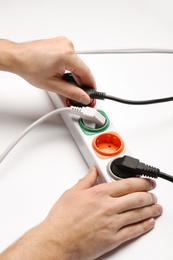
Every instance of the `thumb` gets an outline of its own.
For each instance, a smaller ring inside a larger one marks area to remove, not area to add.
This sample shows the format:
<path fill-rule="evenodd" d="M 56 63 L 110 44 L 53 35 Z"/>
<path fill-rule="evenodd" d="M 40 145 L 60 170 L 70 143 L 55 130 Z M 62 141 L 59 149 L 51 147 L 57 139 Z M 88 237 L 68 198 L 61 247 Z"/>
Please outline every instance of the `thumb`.
<path fill-rule="evenodd" d="M 94 186 L 96 182 L 97 178 L 97 171 L 96 167 L 91 167 L 89 171 L 86 176 L 78 181 L 78 182 L 73 188 L 77 190 L 81 190 L 90 188 Z"/>

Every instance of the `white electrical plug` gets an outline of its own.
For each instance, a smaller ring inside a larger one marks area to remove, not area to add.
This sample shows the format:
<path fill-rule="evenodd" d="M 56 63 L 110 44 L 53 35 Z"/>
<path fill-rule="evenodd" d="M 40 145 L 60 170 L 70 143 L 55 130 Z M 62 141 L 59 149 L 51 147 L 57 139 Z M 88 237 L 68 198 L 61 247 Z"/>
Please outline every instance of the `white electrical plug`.
<path fill-rule="evenodd" d="M 77 115 L 81 117 L 83 119 L 87 119 L 85 120 L 90 121 L 100 126 L 103 126 L 104 125 L 106 120 L 105 118 L 97 109 L 89 107 L 77 107 L 71 106 L 70 108 L 72 113 Z"/>

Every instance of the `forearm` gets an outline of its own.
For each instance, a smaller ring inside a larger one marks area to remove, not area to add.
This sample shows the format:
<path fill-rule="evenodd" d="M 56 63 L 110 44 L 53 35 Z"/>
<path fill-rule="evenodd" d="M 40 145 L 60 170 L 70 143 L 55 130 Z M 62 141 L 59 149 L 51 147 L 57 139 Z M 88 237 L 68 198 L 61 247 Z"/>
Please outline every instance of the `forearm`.
<path fill-rule="evenodd" d="M 32 259 L 33 260 L 50 260 L 63 259 L 67 259 L 67 258 L 62 251 L 62 247 L 59 247 L 57 241 L 55 241 L 49 228 L 45 227 L 43 222 L 43 224 L 37 226 L 33 228 L 27 232 L 18 240 L 1 254 L 0 255 L 0 260 L 24 260 L 22 259 L 28 260 Z"/>

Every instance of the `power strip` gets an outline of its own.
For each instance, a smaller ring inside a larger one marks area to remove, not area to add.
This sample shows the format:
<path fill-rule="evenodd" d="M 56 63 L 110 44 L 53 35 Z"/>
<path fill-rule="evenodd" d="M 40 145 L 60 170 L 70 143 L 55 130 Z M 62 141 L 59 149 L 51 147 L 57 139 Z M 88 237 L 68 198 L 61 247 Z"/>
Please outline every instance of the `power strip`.
<path fill-rule="evenodd" d="M 99 174 L 98 178 L 98 182 L 109 182 L 119 179 L 112 171 L 110 167 L 111 163 L 116 159 L 125 155 L 131 155 L 130 151 L 120 136 L 117 132 L 112 122 L 102 109 L 98 101 L 93 106 L 106 118 L 105 125 L 101 127 L 99 126 L 95 128 L 94 124 L 90 122 L 86 122 L 80 118 L 80 119 L 74 115 L 70 113 L 62 113 L 61 116 L 69 130 L 75 141 L 85 160 L 89 167 L 96 166 Z M 57 108 L 67 107 L 68 105 L 67 99 L 52 92 L 48 92 L 51 99 L 56 107 Z"/>

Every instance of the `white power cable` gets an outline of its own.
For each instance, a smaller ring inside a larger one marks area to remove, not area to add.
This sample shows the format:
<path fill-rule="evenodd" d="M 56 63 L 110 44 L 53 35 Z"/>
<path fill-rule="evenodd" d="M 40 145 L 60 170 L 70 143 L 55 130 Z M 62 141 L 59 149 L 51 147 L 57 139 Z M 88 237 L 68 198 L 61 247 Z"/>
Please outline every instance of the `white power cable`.
<path fill-rule="evenodd" d="M 81 50 L 76 51 L 78 55 L 79 54 L 136 54 L 148 54 L 173 54 L 173 49 L 168 49 L 146 48 L 126 48 L 124 49 L 107 49 L 85 50 Z"/>
<path fill-rule="evenodd" d="M 0 163 L 4 160 L 11 150 L 18 144 L 21 139 L 25 136 L 35 127 L 39 125 L 45 121 L 49 118 L 55 115 L 59 114 L 63 112 L 70 112 L 82 118 L 87 119 L 96 123 L 96 124 L 103 125 L 104 125 L 105 121 L 105 120 L 104 116 L 99 113 L 95 108 L 85 107 L 80 107 L 82 108 L 72 106 L 70 107 L 60 108 L 52 111 L 43 116 L 37 120 L 29 126 L 12 142 L 5 150 L 0 156 Z"/>
<path fill-rule="evenodd" d="M 61 109 L 57 109 L 48 113 L 37 120 L 25 129 L 15 140 L 11 142 L 11 143 L 5 150 L 1 155 L 0 158 L 0 163 L 2 162 L 9 153 L 24 136 L 28 133 L 36 126 L 37 126 L 48 119 L 50 117 L 54 115 L 56 115 L 60 113 L 65 111 L 69 111 L 71 109 L 69 108 L 59 108 Z"/>

